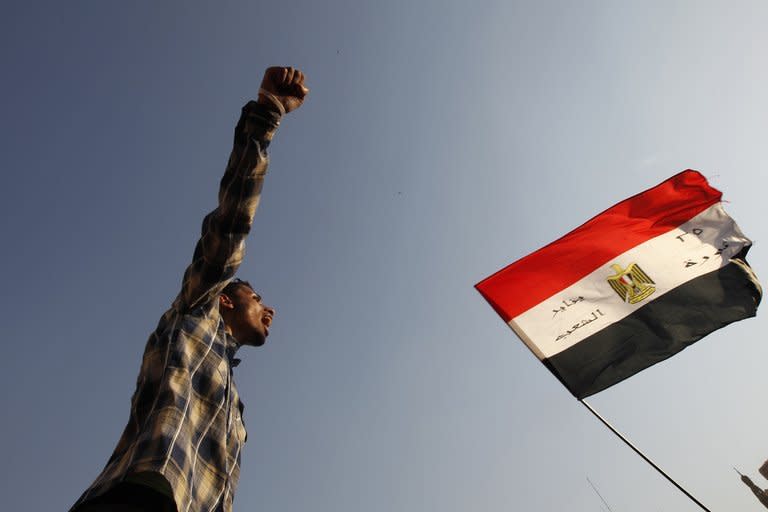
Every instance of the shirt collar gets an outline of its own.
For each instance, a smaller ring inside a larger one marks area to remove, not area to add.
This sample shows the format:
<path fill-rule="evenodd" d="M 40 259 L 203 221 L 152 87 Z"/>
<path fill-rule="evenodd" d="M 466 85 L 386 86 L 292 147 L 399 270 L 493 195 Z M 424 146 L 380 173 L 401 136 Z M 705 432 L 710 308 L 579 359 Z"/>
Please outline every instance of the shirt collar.
<path fill-rule="evenodd" d="M 241 363 L 241 359 L 234 357 L 239 346 L 236 339 L 228 333 L 226 333 L 226 354 L 232 368 L 237 367 Z"/>

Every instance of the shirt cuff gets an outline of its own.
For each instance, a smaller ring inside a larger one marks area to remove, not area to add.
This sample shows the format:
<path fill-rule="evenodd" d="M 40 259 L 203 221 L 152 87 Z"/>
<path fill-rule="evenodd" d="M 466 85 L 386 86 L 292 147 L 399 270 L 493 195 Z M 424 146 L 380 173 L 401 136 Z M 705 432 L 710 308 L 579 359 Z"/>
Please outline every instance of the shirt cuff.
<path fill-rule="evenodd" d="M 243 112 L 246 118 L 253 123 L 253 131 L 251 134 L 252 137 L 260 138 L 262 137 L 266 140 L 271 140 L 274 134 L 279 126 L 282 116 L 279 112 L 259 103 L 255 101 L 249 101 L 243 108 Z"/>

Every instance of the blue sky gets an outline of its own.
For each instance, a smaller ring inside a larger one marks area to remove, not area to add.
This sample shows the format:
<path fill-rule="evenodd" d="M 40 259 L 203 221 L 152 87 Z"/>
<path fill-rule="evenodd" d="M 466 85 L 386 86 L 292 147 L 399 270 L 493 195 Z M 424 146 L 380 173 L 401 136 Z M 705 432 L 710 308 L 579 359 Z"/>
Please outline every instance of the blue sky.
<path fill-rule="evenodd" d="M 471 287 L 481 279 L 559 236 L 609 206 L 686 168 L 698 169 L 723 191 L 728 210 L 755 244 L 749 259 L 759 277 L 768 273 L 765 152 L 768 78 L 764 59 L 766 7 L 762 2 L 493 2 L 426 1 L 330 2 L 30 2 L 6 6 L 0 19 L 2 212 L 4 287 L 0 333 L 7 349 L 0 365 L 3 510 L 65 510 L 100 472 L 124 425 L 145 339 L 176 294 L 205 213 L 213 207 L 240 107 L 256 94 L 264 67 L 285 64 L 302 68 L 312 91 L 305 106 L 285 119 L 271 149 L 271 168 L 240 276 L 253 281 L 277 314 L 268 346 L 244 351 L 236 372 L 249 433 L 235 510 L 408 511 L 605 510 L 585 478 L 589 477 L 615 512 L 699 510 L 596 422 L 524 347 Z M 679 355 L 595 396 L 591 403 L 712 510 L 762 510 L 731 468 L 735 466 L 767 488 L 755 470 L 768 457 L 764 395 L 767 323 L 762 313 L 710 336 Z"/>

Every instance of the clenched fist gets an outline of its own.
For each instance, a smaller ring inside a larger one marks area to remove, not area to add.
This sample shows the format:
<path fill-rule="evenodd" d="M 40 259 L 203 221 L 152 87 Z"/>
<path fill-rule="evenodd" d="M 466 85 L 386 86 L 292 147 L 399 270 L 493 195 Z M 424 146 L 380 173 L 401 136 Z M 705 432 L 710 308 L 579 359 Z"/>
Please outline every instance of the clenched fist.
<path fill-rule="evenodd" d="M 309 92 L 308 88 L 304 86 L 304 74 L 299 70 L 292 67 L 269 67 L 265 72 L 261 85 L 258 102 L 268 107 L 280 110 L 280 106 L 285 113 L 290 112 L 301 106 L 306 96 Z"/>

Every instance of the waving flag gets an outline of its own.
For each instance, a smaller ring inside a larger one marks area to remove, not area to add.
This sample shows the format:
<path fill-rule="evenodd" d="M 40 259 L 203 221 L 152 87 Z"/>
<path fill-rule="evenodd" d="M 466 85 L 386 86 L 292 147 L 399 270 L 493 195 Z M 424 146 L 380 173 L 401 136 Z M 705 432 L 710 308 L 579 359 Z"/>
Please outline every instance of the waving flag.
<path fill-rule="evenodd" d="M 745 260 L 751 242 L 722 208 L 721 192 L 711 187 L 699 172 L 687 170 L 644 192 L 620 202 L 554 242 L 512 264 L 477 284 L 476 288 L 520 338 L 578 399 L 591 395 L 677 353 L 709 333 L 732 322 L 754 316 L 761 297 L 761 287 Z"/>

